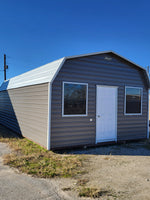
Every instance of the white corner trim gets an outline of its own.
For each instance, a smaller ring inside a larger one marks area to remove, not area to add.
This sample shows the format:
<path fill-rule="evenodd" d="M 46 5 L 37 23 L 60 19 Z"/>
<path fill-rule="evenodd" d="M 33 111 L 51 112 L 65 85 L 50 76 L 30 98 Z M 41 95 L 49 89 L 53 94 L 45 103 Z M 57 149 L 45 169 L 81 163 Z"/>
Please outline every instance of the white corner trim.
<path fill-rule="evenodd" d="M 64 64 L 65 60 L 66 62 L 66 57 L 64 57 L 62 61 L 54 75 L 51 81 L 50 80 L 51 84 L 52 84 L 60 70 Z"/>
<path fill-rule="evenodd" d="M 48 115 L 47 130 L 47 150 L 50 150 L 51 148 L 51 104 L 52 90 L 51 83 L 49 83 L 48 86 Z"/>

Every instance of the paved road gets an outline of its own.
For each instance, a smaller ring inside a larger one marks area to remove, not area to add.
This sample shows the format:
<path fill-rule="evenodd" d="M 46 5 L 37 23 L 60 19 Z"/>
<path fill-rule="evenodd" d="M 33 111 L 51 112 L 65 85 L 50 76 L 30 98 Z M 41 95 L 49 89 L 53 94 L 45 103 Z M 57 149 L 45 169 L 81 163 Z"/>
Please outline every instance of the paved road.
<path fill-rule="evenodd" d="M 16 172 L 12 169 L 7 166 L 3 165 L 3 161 L 2 156 L 10 151 L 6 144 L 2 143 L 0 143 L 0 200 L 59 200 L 70 199 L 64 195 L 66 195 L 66 194 L 58 188 L 57 184 L 53 180 L 49 179 L 46 179 L 34 178 L 30 176 L 24 174 L 20 174 Z"/>

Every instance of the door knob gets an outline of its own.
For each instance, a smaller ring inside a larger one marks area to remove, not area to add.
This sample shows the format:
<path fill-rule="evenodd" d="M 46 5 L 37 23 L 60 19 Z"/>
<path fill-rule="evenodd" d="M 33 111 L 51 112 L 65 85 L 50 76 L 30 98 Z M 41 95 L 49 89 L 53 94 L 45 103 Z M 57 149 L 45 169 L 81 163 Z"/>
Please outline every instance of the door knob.
<path fill-rule="evenodd" d="M 99 118 L 100 118 L 100 115 L 96 116 Z"/>

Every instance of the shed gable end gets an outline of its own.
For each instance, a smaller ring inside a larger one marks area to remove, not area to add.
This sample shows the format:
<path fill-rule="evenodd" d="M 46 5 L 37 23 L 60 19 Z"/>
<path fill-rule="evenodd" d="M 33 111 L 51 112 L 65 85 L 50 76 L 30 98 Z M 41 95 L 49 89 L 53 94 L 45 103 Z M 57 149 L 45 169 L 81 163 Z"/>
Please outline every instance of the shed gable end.
<path fill-rule="evenodd" d="M 147 132 L 147 95 L 148 87 L 143 77 L 144 75 L 142 71 L 138 67 L 131 63 L 119 57 L 112 54 L 100 54 L 88 56 L 78 57 L 67 59 L 57 75 L 53 83 L 52 88 L 52 119 L 51 136 L 52 148 L 56 148 L 75 145 L 95 144 L 96 134 L 96 89 L 97 85 L 114 86 L 118 87 L 118 105 L 117 116 L 118 114 L 117 123 L 117 139 L 119 140 L 141 138 L 146 138 Z M 88 84 L 88 115 L 83 117 L 62 117 L 62 103 L 63 99 L 62 95 L 62 91 L 63 82 L 85 83 Z M 135 86 L 143 88 L 143 103 L 142 108 L 143 114 L 137 118 L 137 116 L 124 116 L 124 107 L 125 87 L 127 86 Z"/>

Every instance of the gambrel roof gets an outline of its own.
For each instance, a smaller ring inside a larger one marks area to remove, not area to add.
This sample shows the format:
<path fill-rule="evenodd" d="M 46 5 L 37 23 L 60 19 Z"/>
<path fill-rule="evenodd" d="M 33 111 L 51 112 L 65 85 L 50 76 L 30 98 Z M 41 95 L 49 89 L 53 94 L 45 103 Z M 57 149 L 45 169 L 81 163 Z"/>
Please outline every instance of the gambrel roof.
<path fill-rule="evenodd" d="M 66 60 L 76 58 L 82 57 L 95 55 L 102 54 L 113 54 L 116 56 L 133 65 L 142 71 L 148 84 L 148 88 L 150 86 L 149 77 L 147 71 L 142 67 L 123 57 L 116 53 L 112 51 L 102 51 L 104 52 L 99 52 L 87 54 L 78 55 L 76 56 L 64 57 L 62 58 L 47 64 L 32 70 L 17 76 L 3 82 L 0 88 L 0 91 L 5 90 L 16 88 L 33 85 L 45 83 L 52 83 L 58 73 Z"/>

